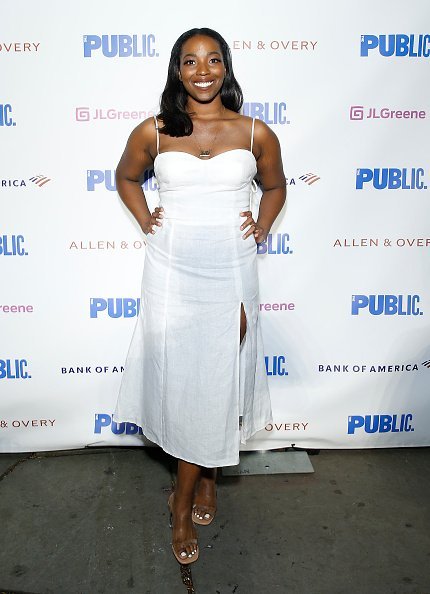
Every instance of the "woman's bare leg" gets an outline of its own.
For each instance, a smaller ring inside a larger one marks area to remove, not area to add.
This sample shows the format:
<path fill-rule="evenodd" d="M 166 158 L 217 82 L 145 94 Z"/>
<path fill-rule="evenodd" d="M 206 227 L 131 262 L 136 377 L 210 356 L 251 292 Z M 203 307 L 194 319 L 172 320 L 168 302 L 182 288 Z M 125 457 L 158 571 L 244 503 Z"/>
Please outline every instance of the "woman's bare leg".
<path fill-rule="evenodd" d="M 216 508 L 216 491 L 215 487 L 217 470 L 216 468 L 202 468 L 201 474 L 198 483 L 194 500 L 195 506 L 192 513 L 199 519 L 208 520 L 215 514 Z"/>
<path fill-rule="evenodd" d="M 193 512 L 193 513 L 197 518 L 207 520 L 215 513 L 216 505 L 216 488 L 215 488 L 217 469 L 215 468 L 206 468 L 202 467 L 200 478 L 199 478 L 194 499 L 195 506 Z M 240 330 L 239 343 L 241 343 L 246 333 L 247 320 L 243 304 L 241 304 Z"/>
<path fill-rule="evenodd" d="M 243 304 L 241 304 L 241 308 L 240 329 L 240 339 L 239 344 L 241 344 L 246 332 L 247 321 L 245 312 Z"/>
<path fill-rule="evenodd" d="M 186 543 L 190 540 L 196 538 L 196 531 L 192 521 L 192 508 L 196 483 L 200 477 L 201 467 L 197 465 L 186 462 L 182 460 L 178 460 L 178 464 L 177 477 L 173 501 L 173 533 L 172 540 L 173 544 L 178 543 Z M 181 548 L 177 547 L 177 551 L 180 557 L 183 550 L 186 552 L 187 557 L 198 548 L 196 545 L 191 543 Z"/>

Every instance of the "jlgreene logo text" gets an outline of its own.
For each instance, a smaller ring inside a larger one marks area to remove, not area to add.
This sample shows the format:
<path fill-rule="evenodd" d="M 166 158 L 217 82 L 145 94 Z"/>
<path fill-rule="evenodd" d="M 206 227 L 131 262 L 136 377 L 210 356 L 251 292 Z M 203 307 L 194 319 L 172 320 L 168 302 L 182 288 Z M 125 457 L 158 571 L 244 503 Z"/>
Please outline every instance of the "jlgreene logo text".
<path fill-rule="evenodd" d="M 155 35 L 151 34 L 127 35 L 122 34 L 118 35 L 84 35 L 83 40 L 84 58 L 92 58 L 94 53 L 101 53 L 104 57 L 111 58 L 117 57 L 122 58 L 132 57 L 139 58 L 146 57 L 150 58 L 159 56 L 155 49 Z"/>
<path fill-rule="evenodd" d="M 370 107 L 365 107 L 362 105 L 354 105 L 350 107 L 350 120 L 377 119 L 426 119 L 426 110 L 406 109 L 391 109 L 387 107 L 380 108 Z"/>
<path fill-rule="evenodd" d="M 430 34 L 385 34 L 381 35 L 361 35 L 360 54 L 363 57 L 368 57 L 370 52 L 374 51 L 385 57 L 394 57 L 427 58 L 430 54 Z"/>
<path fill-rule="evenodd" d="M 120 110 L 113 108 L 92 108 L 85 106 L 75 108 L 75 120 L 81 122 L 87 122 L 91 120 L 142 120 L 153 115 L 153 111 L 135 110 Z"/>

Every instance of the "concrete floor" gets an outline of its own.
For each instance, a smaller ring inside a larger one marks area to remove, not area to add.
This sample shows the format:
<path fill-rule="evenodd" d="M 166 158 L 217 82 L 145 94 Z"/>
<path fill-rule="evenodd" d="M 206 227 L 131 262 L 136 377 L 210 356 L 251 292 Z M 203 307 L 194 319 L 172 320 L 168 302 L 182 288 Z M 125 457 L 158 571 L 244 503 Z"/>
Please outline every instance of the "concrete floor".
<path fill-rule="evenodd" d="M 200 559 L 192 566 L 195 594 L 413 594 L 430 594 L 430 448 L 408 449 L 333 451 L 324 450 L 311 458 L 315 474 L 230 477 L 221 477 L 218 488 L 219 510 L 215 521 L 210 527 L 199 527 Z M 179 568 L 171 552 L 166 502 L 174 473 L 173 460 L 158 449 L 105 448 L 49 453 L 0 455 L 0 592 L 53 594 L 187 594 L 187 588 L 182 584 Z"/>

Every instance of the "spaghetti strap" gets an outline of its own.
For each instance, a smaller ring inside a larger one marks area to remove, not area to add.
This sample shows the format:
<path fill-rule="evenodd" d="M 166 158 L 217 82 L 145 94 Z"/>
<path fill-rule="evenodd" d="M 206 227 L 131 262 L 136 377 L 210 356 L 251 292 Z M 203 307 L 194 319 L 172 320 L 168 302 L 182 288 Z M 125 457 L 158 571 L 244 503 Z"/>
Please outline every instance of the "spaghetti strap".
<path fill-rule="evenodd" d="M 254 134 L 255 120 L 255 116 L 252 120 L 251 138 L 251 143 L 250 150 L 252 153 L 253 147 Z"/>
<path fill-rule="evenodd" d="M 155 124 L 156 132 L 157 141 L 156 139 L 157 156 L 159 153 L 159 130 L 158 121 L 155 115 L 153 115 Z"/>

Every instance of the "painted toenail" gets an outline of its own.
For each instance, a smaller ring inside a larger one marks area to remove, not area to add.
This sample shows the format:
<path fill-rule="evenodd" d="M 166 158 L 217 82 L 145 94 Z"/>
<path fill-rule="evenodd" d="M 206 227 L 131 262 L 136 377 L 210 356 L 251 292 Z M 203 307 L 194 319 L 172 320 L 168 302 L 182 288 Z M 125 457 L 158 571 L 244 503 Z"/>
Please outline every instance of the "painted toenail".
<path fill-rule="evenodd" d="M 186 552 L 183 551 L 181 554 L 181 557 L 186 557 Z"/>

